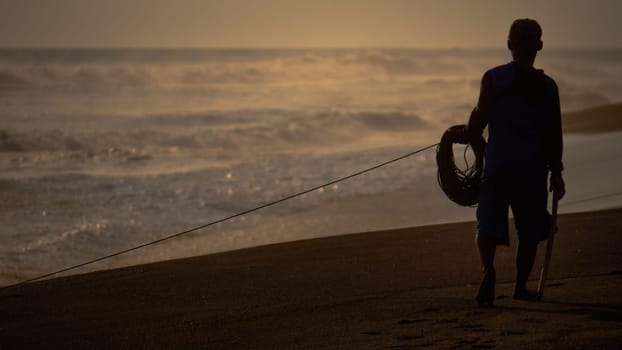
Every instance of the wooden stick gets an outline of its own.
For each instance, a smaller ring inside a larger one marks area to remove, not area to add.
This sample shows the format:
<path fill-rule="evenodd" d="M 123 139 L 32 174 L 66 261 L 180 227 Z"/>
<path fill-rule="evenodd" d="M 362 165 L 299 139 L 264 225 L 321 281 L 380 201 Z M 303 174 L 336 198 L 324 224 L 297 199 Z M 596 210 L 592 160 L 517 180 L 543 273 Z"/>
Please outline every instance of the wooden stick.
<path fill-rule="evenodd" d="M 557 228 L 557 220 L 558 198 L 557 194 L 554 190 L 553 194 L 552 207 L 552 211 L 550 227 L 550 231 L 547 243 L 547 248 L 545 257 L 544 264 L 541 271 L 540 278 L 537 291 L 539 298 L 542 298 L 547 277 L 550 264 L 556 230 Z"/>

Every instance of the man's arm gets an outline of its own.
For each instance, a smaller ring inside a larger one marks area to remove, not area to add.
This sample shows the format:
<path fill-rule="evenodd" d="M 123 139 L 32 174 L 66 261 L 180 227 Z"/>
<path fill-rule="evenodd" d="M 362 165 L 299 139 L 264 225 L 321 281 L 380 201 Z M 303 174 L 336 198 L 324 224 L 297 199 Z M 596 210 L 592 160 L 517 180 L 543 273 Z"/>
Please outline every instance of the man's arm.
<path fill-rule="evenodd" d="M 550 137 L 548 165 L 551 173 L 550 190 L 555 192 L 560 200 L 565 195 L 565 184 L 561 175 L 563 168 L 562 158 L 563 148 L 563 133 L 562 128 L 560 103 L 558 90 L 555 84 L 555 91 L 553 103 L 552 128 Z"/>
<path fill-rule="evenodd" d="M 475 107 L 470 116 L 468 124 L 468 133 L 470 141 L 479 138 L 482 134 L 484 129 L 487 125 L 489 123 L 493 105 L 492 87 L 492 83 L 489 72 L 484 74 L 481 82 L 480 93 L 477 106 Z"/>

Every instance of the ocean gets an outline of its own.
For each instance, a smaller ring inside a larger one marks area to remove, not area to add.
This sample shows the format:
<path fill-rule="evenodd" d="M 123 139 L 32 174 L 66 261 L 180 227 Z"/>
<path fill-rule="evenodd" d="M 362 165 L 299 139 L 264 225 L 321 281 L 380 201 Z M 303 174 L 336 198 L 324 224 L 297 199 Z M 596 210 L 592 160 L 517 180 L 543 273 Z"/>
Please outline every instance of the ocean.
<path fill-rule="evenodd" d="M 508 50 L 361 49 L 0 49 L 0 285 L 9 284 L 86 261 L 216 220 L 327 182 L 438 142 L 443 131 L 452 125 L 465 123 L 477 99 L 481 76 L 485 70 L 511 60 Z M 355 178 L 230 221 L 75 271 L 80 272 L 217 252 L 277 242 L 364 231 L 474 219 L 474 209 L 455 206 L 442 195 L 436 183 L 435 152 L 430 150 Z M 557 80 L 564 112 L 622 101 L 622 50 L 543 50 L 535 65 Z M 569 191 L 567 211 L 591 210 L 621 205 L 621 196 L 588 199 L 622 191 L 622 183 L 607 167 L 620 163 L 621 134 L 610 133 L 598 135 L 571 135 L 566 138 L 566 163 Z"/>

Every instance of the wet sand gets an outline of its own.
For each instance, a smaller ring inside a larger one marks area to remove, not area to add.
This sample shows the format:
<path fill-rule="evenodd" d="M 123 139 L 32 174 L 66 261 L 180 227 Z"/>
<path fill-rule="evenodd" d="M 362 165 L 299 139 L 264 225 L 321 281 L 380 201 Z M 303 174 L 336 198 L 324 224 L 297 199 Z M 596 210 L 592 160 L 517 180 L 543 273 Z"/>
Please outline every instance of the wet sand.
<path fill-rule="evenodd" d="M 474 223 L 460 223 L 339 236 L 265 246 L 193 258 L 169 261 L 49 280 L 0 291 L 0 349 L 45 348 L 198 348 L 221 349 L 378 349 L 386 348 L 463 349 L 619 349 L 622 335 L 622 208 L 602 211 L 562 215 L 559 219 L 561 232 L 557 237 L 548 285 L 541 303 L 511 300 L 514 247 L 499 249 L 497 260 L 498 279 L 496 308 L 478 308 L 473 300 L 480 277 L 476 251 L 473 244 Z M 542 243 L 532 283 L 534 289 L 545 250 Z"/>

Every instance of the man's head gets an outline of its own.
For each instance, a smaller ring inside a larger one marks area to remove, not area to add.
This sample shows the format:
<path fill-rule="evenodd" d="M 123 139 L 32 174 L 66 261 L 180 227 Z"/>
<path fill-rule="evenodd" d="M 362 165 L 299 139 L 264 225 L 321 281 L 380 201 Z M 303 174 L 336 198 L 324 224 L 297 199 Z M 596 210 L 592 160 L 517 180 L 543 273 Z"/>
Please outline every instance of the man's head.
<path fill-rule="evenodd" d="M 543 44 L 541 40 L 542 30 L 540 26 L 535 20 L 529 19 L 517 19 L 512 23 L 509 34 L 507 44 L 512 53 L 514 60 L 519 63 L 524 64 L 533 65 L 537 52 L 541 50 L 543 46 Z"/>

